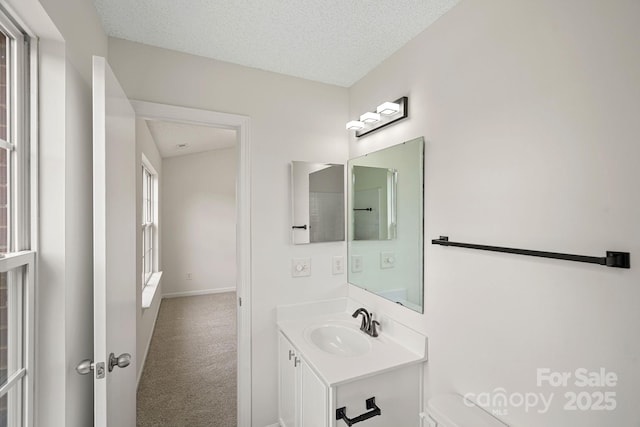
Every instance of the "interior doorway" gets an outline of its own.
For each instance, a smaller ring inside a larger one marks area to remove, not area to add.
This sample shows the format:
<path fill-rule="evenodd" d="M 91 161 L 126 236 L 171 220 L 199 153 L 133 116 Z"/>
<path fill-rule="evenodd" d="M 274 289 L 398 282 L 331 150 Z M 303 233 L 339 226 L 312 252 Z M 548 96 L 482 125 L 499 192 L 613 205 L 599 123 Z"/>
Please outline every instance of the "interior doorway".
<path fill-rule="evenodd" d="M 235 160 L 235 212 L 233 216 L 235 221 L 235 285 L 236 295 L 232 298 L 236 311 L 237 333 L 237 426 L 251 426 L 251 416 L 250 313 L 251 306 L 250 285 L 250 216 L 249 119 L 243 116 L 137 101 L 132 101 L 138 119 L 143 119 L 164 130 L 175 131 L 188 128 L 213 131 L 233 136 L 235 144 L 232 156 Z M 192 271 L 186 266 L 179 266 L 175 270 L 179 281 L 191 286 L 183 286 L 182 290 L 170 289 L 167 293 L 175 297 L 211 293 L 202 289 L 195 279 L 201 279 L 204 273 Z M 176 162 L 176 169 L 185 168 L 189 169 L 189 165 L 177 165 L 185 162 Z M 190 147 L 179 147 L 174 144 L 173 151 L 185 150 Z M 222 282 L 221 291 L 230 291 L 229 287 Z M 165 235 L 164 239 L 163 251 L 167 251 Z"/>

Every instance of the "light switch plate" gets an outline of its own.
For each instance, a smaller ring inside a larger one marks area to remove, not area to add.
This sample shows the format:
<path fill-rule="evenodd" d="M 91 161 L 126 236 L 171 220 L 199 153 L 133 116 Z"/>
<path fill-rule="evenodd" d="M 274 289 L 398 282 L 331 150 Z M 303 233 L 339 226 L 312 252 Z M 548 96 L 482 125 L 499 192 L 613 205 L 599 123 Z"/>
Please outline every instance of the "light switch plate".
<path fill-rule="evenodd" d="M 311 276 L 311 258 L 292 258 L 292 277 L 302 277 Z"/>
<path fill-rule="evenodd" d="M 380 255 L 380 267 L 381 269 L 385 269 L 394 268 L 395 266 L 396 260 L 395 253 L 393 252 L 381 252 Z"/>
<path fill-rule="evenodd" d="M 355 273 L 362 272 L 363 270 L 363 256 L 361 255 L 352 255 L 351 258 L 351 272 Z"/>
<path fill-rule="evenodd" d="M 333 256 L 332 259 L 332 271 L 333 275 L 345 274 L 344 273 L 344 257 L 342 256 Z"/>

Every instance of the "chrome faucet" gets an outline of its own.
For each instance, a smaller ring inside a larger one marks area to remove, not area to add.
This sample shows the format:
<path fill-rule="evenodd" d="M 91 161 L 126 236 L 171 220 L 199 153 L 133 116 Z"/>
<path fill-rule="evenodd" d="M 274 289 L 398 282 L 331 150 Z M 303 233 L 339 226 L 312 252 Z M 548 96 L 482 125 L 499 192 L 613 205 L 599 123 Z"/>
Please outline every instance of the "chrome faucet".
<path fill-rule="evenodd" d="M 360 330 L 364 332 L 373 337 L 377 337 L 378 335 L 376 325 L 380 326 L 379 322 L 373 319 L 373 313 L 369 313 L 365 308 L 358 308 L 352 315 L 352 317 L 356 318 L 360 315 L 362 315 L 362 320 Z"/>

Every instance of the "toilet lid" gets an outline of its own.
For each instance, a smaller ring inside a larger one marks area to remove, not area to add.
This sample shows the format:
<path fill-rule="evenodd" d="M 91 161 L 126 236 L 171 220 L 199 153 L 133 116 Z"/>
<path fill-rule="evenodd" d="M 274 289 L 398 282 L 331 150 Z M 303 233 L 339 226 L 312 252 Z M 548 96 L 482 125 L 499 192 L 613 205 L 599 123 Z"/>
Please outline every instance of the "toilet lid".
<path fill-rule="evenodd" d="M 429 400 L 427 405 L 429 414 L 438 424 L 444 427 L 509 427 L 504 424 L 484 410 L 468 401 L 467 404 L 462 396 L 455 394 L 445 394 L 436 396 Z"/>

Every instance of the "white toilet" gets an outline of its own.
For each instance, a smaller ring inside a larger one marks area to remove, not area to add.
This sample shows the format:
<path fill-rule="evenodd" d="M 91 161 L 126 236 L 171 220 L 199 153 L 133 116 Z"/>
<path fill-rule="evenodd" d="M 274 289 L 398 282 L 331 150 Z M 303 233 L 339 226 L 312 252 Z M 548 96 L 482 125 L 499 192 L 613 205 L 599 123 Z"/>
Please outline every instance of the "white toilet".
<path fill-rule="evenodd" d="M 468 401 L 466 403 L 462 396 L 455 394 L 444 394 L 435 396 L 428 401 L 427 406 L 427 414 L 425 427 L 508 427 L 508 425 L 500 421 L 484 410 Z"/>

